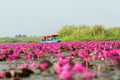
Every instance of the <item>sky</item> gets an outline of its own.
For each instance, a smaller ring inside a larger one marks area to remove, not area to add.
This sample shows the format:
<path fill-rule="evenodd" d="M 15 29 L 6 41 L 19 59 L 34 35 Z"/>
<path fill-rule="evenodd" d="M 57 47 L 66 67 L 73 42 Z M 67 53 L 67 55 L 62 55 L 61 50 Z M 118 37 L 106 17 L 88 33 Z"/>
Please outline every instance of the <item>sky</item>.
<path fill-rule="evenodd" d="M 110 27 L 119 26 L 120 26 L 120 4 L 119 6 L 120 0 L 0 0 L 0 37 L 13 37 L 16 35 L 21 34 L 25 34 L 28 36 L 40 36 L 46 34 L 57 33 L 63 26 L 68 25 L 84 25 L 82 24 L 91 25 L 100 24 L 108 28 Z"/>

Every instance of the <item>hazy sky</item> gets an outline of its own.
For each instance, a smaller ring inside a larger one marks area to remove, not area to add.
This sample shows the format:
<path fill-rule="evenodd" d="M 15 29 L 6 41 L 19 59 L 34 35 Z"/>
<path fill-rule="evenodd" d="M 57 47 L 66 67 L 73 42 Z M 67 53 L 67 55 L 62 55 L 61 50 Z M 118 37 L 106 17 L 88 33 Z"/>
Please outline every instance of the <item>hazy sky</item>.
<path fill-rule="evenodd" d="M 0 0 L 0 37 L 11 36 L 13 36 L 17 34 L 25 34 L 29 36 L 31 35 L 35 35 L 39 36 L 45 34 L 57 32 L 63 25 L 68 25 L 72 24 L 77 25 L 87 24 L 88 25 L 101 24 L 107 27 L 109 27 L 120 26 L 120 0 Z"/>

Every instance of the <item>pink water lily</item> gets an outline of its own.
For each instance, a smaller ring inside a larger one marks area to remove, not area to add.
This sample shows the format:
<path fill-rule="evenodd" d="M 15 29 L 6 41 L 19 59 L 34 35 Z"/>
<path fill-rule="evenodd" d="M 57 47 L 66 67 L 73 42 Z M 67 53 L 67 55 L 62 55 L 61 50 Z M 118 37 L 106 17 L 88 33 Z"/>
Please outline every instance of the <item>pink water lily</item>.
<path fill-rule="evenodd" d="M 42 50 L 36 49 L 35 53 L 38 57 L 38 60 L 42 55 L 43 57 L 44 52 Z"/>
<path fill-rule="evenodd" d="M 59 53 L 58 55 L 57 53 L 57 57 L 62 59 L 66 59 L 65 58 L 64 54 Z"/>
<path fill-rule="evenodd" d="M 59 77 L 64 80 L 68 80 L 72 78 L 73 77 L 73 73 L 69 71 L 65 71 L 67 70 L 63 71 L 59 74 Z"/>
<path fill-rule="evenodd" d="M 94 77 L 94 73 L 90 72 L 86 72 L 82 75 L 88 80 L 90 80 Z"/>
<path fill-rule="evenodd" d="M 62 65 L 62 70 L 71 70 L 72 66 L 68 63 L 66 64 L 63 66 Z"/>
<path fill-rule="evenodd" d="M 98 41 L 100 42 L 94 41 L 87 41 L 85 42 L 70 42 L 52 43 L 47 43 L 43 44 L 37 43 L 32 43 L 14 44 L 0 44 L 0 61 L 8 61 L 10 65 L 9 69 L 10 67 L 14 68 L 17 71 L 18 67 L 20 67 L 20 70 L 28 70 L 23 73 L 29 73 L 29 71 L 35 71 L 39 70 L 43 73 L 46 72 L 50 73 L 54 73 L 57 76 L 62 80 L 78 80 L 80 79 L 91 80 L 96 76 L 94 75 L 98 76 L 98 80 L 100 76 L 99 74 L 96 74 L 96 72 L 102 72 L 102 71 L 105 67 L 107 70 L 110 66 L 110 68 L 115 68 L 113 71 L 119 70 L 120 68 L 119 69 L 120 62 L 119 64 L 120 58 L 120 41 Z M 22 73 L 12 71 L 12 73 L 16 74 L 20 77 Z M 0 78 L 8 77 L 4 75 L 4 73 L 0 72 Z M 23 60 L 24 58 L 26 62 L 23 62 L 20 66 L 18 65 L 19 61 Z M 11 73 L 11 71 L 12 70 L 8 69 L 7 75 L 10 73 Z M 13 66 L 14 63 L 15 65 L 16 63 L 17 67 Z M 7 70 L 1 68 L 2 71 Z M 7 67 L 2 67 L 5 68 Z M 112 71 L 111 69 L 110 72 Z M 77 79 L 76 77 L 77 75 Z"/>
<path fill-rule="evenodd" d="M 58 61 L 58 62 L 60 65 L 64 65 L 68 63 L 68 60 L 66 59 L 61 59 L 61 57 Z"/>
<path fill-rule="evenodd" d="M 113 67 L 115 65 L 115 61 L 113 60 L 111 60 L 110 63 Z"/>
<path fill-rule="evenodd" d="M 6 76 L 6 72 L 2 71 L 4 72 L 0 72 L 0 78 L 4 78 Z"/>
<path fill-rule="evenodd" d="M 63 69 L 61 65 L 60 67 L 60 64 L 57 62 L 54 66 L 55 71 L 58 75 L 59 74 L 61 73 Z"/>
<path fill-rule="evenodd" d="M 73 66 L 73 70 L 79 73 L 82 73 L 86 71 L 86 68 L 81 65 L 80 62 L 78 62 Z"/>
<path fill-rule="evenodd" d="M 5 54 L 0 54 L 0 59 L 4 59 L 6 57 Z"/>
<path fill-rule="evenodd" d="M 33 60 L 34 58 L 34 54 L 30 53 L 32 54 L 28 54 L 24 55 L 25 58 L 29 60 Z"/>
<path fill-rule="evenodd" d="M 9 60 L 19 59 L 19 55 L 15 53 L 11 55 L 9 55 L 8 60 L 11 61 Z"/>
<path fill-rule="evenodd" d="M 85 60 L 86 61 L 90 61 L 90 57 L 88 53 L 85 52 L 87 51 L 82 50 L 79 54 L 79 56 Z"/>
<path fill-rule="evenodd" d="M 36 68 L 37 67 L 37 63 L 35 62 L 34 62 L 30 65 L 32 68 Z"/>
<path fill-rule="evenodd" d="M 72 51 L 72 55 L 74 56 L 77 56 L 78 54 L 78 52 L 76 51 Z"/>
<path fill-rule="evenodd" d="M 74 57 L 73 56 L 69 56 L 66 58 L 70 61 L 72 61 Z"/>
<path fill-rule="evenodd" d="M 104 58 L 104 57 L 100 52 L 97 57 L 99 58 L 97 59 L 101 59 Z"/>
<path fill-rule="evenodd" d="M 21 66 L 20 68 L 25 69 L 29 67 L 29 64 L 26 62 L 24 62 Z"/>
<path fill-rule="evenodd" d="M 48 65 L 47 63 L 41 63 L 40 66 L 41 69 L 43 70 L 47 69 Z"/>

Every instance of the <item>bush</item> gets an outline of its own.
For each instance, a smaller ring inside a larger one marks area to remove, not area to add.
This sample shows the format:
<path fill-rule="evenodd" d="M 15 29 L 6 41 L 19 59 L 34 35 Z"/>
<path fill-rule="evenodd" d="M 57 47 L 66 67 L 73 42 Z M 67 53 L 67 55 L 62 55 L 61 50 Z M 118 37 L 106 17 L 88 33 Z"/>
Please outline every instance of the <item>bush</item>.
<path fill-rule="evenodd" d="M 62 28 L 61 29 L 58 33 L 59 37 L 60 40 L 65 41 L 94 41 L 109 40 L 120 40 L 120 27 L 106 28 L 104 26 L 100 25 L 92 25 L 94 26 L 82 25 L 78 26 L 72 25 L 69 25 L 65 26 Z"/>

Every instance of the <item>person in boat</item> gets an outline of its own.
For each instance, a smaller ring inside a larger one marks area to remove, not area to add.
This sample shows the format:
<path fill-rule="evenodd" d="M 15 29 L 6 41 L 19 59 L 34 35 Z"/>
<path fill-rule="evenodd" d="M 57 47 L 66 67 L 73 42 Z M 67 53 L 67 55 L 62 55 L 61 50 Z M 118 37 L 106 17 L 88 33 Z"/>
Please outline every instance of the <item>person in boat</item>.
<path fill-rule="evenodd" d="M 43 36 L 42 41 L 45 41 L 46 40 L 46 36 Z"/>

